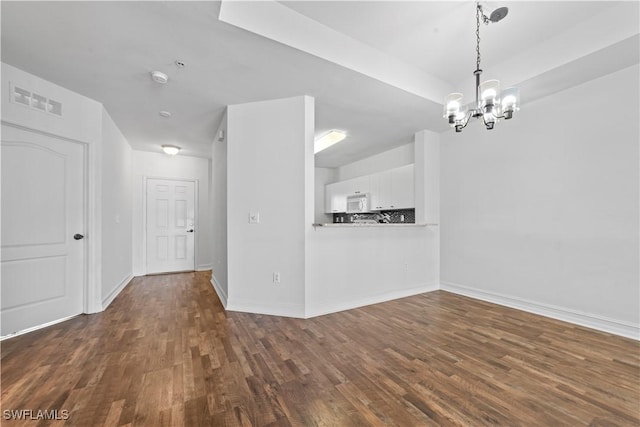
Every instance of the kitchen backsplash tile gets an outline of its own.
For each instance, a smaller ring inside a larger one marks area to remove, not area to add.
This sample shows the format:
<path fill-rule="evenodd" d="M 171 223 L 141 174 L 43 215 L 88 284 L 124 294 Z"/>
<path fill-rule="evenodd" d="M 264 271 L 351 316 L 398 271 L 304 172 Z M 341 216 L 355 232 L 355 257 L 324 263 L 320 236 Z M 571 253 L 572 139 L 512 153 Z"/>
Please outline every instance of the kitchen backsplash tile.
<path fill-rule="evenodd" d="M 356 218 L 361 220 L 370 219 L 380 221 L 380 217 L 381 215 L 387 218 L 384 214 L 388 215 L 388 223 L 415 223 L 415 209 L 401 209 L 395 210 L 382 211 L 378 213 L 369 213 L 355 214 L 337 213 L 333 214 L 333 223 L 352 223 Z"/>

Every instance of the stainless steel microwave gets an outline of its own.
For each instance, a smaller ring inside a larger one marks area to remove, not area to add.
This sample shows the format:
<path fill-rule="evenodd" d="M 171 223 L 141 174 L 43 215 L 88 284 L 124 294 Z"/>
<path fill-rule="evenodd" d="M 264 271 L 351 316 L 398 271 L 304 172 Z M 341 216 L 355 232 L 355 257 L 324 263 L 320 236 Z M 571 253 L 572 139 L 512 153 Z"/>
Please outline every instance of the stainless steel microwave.
<path fill-rule="evenodd" d="M 369 193 L 360 193 L 347 196 L 346 213 L 367 213 L 371 212 L 370 199 Z"/>

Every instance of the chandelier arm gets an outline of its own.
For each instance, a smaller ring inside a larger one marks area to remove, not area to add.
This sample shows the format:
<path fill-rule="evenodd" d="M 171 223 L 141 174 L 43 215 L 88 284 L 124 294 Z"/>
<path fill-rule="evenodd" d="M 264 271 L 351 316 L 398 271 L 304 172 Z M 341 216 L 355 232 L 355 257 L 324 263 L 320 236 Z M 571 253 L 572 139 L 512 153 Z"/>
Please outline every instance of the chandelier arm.
<path fill-rule="evenodd" d="M 469 110 L 465 115 L 464 119 L 456 123 L 455 128 L 456 132 L 460 132 L 467 126 L 470 121 L 470 120 L 473 115 L 474 110 Z"/>

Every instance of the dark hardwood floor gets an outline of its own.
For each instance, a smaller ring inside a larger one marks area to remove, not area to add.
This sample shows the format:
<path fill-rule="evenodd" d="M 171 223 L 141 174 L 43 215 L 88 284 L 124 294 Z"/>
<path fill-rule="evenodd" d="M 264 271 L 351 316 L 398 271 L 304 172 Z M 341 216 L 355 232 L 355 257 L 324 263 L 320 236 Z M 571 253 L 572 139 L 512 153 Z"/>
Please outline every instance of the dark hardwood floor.
<path fill-rule="evenodd" d="M 307 320 L 225 312 L 209 283 L 209 272 L 135 278 L 104 313 L 82 317 L 1 342 L 2 425 L 149 426 L 424 426 L 435 425 L 580 426 L 640 426 L 640 347 L 639 342 L 439 291 Z M 40 420 L 18 421 L 5 419 L 10 410 L 49 410 L 68 411 L 68 419 L 52 422 Z"/>

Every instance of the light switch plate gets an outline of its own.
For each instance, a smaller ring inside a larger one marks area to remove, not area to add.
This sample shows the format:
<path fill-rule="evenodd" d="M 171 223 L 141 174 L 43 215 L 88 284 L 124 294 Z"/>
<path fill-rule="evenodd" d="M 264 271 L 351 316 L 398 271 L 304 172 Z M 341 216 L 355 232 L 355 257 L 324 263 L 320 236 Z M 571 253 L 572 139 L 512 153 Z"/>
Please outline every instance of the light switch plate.
<path fill-rule="evenodd" d="M 250 212 L 249 215 L 249 223 L 252 224 L 258 224 L 260 221 L 260 216 L 259 212 Z"/>

